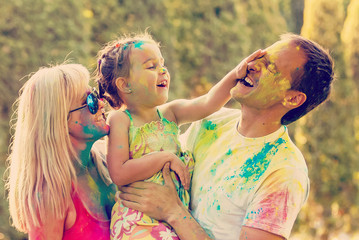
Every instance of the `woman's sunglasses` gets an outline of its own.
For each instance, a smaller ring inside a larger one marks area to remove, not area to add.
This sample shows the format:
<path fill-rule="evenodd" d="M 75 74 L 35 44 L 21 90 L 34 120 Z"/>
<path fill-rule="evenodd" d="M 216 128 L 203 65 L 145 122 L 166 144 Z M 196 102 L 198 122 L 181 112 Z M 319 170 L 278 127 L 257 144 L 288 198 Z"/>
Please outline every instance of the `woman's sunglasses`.
<path fill-rule="evenodd" d="M 94 87 L 92 91 L 92 92 L 88 94 L 87 98 L 86 99 L 86 104 L 78 108 L 74 109 L 70 111 L 69 110 L 69 114 L 73 112 L 84 108 L 87 106 L 91 114 L 96 114 L 99 108 L 99 95 L 96 89 Z"/>

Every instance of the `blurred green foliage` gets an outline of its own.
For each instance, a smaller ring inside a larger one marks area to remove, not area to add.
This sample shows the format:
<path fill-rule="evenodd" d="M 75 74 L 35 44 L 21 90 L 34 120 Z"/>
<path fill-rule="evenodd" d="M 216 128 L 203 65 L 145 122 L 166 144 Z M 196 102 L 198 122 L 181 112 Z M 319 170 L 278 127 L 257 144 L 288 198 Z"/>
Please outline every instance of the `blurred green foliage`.
<path fill-rule="evenodd" d="M 311 181 L 311 194 L 307 205 L 301 212 L 293 231 L 305 234 L 308 239 L 329 239 L 339 232 L 353 233 L 359 226 L 359 183 L 359 110 L 357 106 L 359 86 L 359 0 L 228 0 L 219 1 L 211 0 L 188 1 L 184 0 L 109 0 L 105 1 L 85 0 L 78 1 L 74 0 L 0 0 L 0 61 L 0 175 L 4 172 L 10 137 L 9 130 L 9 120 L 13 111 L 12 105 L 18 95 L 18 91 L 31 73 L 37 71 L 39 67 L 50 64 L 61 63 L 66 60 L 81 63 L 93 71 L 96 63 L 95 56 L 103 44 L 123 34 L 148 30 L 162 44 L 162 51 L 172 77 L 170 98 L 190 98 L 204 93 L 245 57 L 258 48 L 265 48 L 277 40 L 280 34 L 287 32 L 299 33 L 318 42 L 330 50 L 335 59 L 337 78 L 331 99 L 317 110 L 289 127 L 293 138 L 307 159 Z M 1 198 L 0 205 L 0 239 L 26 239 L 26 235 L 17 232 L 10 225 L 5 191 L 0 183 Z M 230 101 L 229 106 L 239 106 Z"/>

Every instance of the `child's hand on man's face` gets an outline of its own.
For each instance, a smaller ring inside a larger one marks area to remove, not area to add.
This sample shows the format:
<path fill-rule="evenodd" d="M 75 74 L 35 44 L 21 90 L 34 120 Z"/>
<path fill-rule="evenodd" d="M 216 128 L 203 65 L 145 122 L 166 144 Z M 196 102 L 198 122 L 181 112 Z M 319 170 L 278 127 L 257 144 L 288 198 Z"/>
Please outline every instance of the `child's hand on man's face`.
<path fill-rule="evenodd" d="M 259 49 L 244 59 L 238 64 L 234 70 L 236 74 L 236 78 L 239 79 L 245 78 L 247 74 L 248 63 L 260 58 L 266 54 L 266 51 L 264 50 Z"/>

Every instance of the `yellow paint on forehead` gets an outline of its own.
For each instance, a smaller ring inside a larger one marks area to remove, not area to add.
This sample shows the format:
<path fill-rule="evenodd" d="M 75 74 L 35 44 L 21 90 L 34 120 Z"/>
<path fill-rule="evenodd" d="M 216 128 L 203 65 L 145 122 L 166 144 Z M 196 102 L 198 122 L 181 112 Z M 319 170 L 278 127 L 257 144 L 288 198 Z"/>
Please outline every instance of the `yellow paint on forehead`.
<path fill-rule="evenodd" d="M 277 60 L 279 55 L 278 54 L 280 51 L 284 49 L 289 47 L 290 42 L 286 41 L 281 41 L 277 42 L 266 49 L 268 58 L 271 62 L 273 62 Z"/>

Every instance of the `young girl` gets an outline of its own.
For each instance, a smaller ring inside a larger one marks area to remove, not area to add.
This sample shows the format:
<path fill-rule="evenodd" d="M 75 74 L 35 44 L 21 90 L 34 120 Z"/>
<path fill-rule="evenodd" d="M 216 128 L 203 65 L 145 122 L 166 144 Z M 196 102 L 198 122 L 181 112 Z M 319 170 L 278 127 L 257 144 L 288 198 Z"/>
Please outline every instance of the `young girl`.
<path fill-rule="evenodd" d="M 104 97 L 116 111 L 112 112 L 109 117 L 110 133 L 108 141 L 108 152 L 107 158 L 110 175 L 114 183 L 120 186 L 126 185 L 141 180 L 151 181 L 163 184 L 162 172 L 160 171 L 166 163 L 170 162 L 171 173 L 180 198 L 184 205 L 188 208 L 189 200 L 188 190 L 190 183 L 190 175 L 193 170 L 194 161 L 189 153 L 182 153 L 178 139 L 179 125 L 198 120 L 207 116 L 221 108 L 230 99 L 230 89 L 236 85 L 238 74 L 245 75 L 246 65 L 245 60 L 226 76 L 205 95 L 191 100 L 177 100 L 167 103 L 170 80 L 170 76 L 159 48 L 159 44 L 154 41 L 149 34 L 143 34 L 116 40 L 108 44 L 98 54 L 97 80 L 99 84 L 100 96 Z M 166 239 L 179 239 L 174 231 L 166 224 L 151 218 L 140 212 L 124 207 L 119 200 L 112 209 L 111 234 L 111 239 L 161 239 L 167 237 Z M 118 110 L 123 106 L 127 107 L 125 111 Z M 256 56 L 262 53 L 257 51 Z"/>

